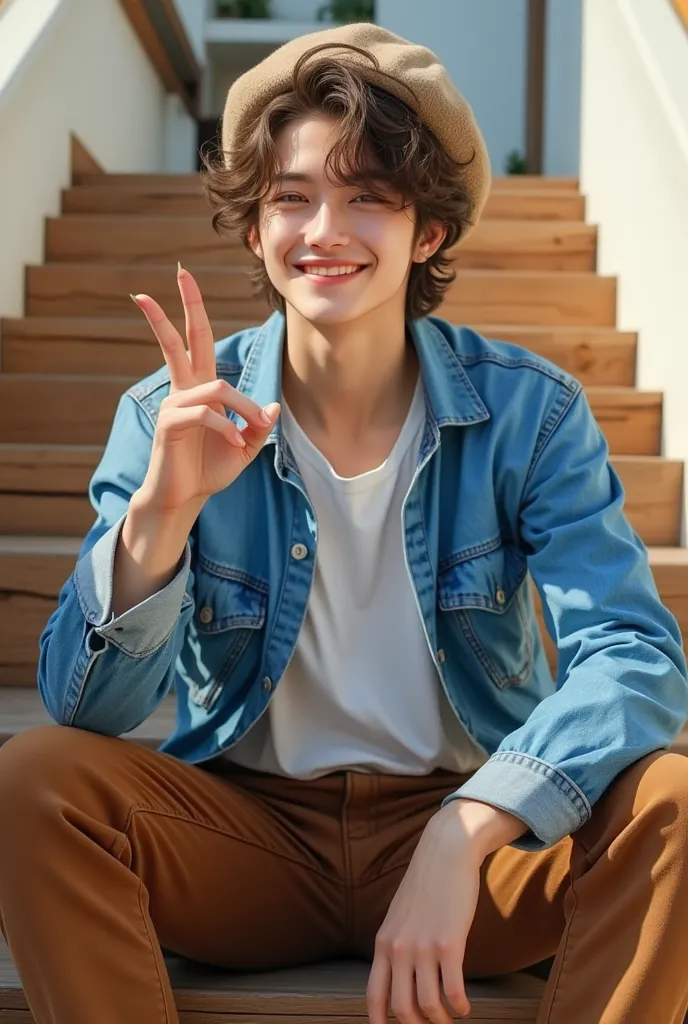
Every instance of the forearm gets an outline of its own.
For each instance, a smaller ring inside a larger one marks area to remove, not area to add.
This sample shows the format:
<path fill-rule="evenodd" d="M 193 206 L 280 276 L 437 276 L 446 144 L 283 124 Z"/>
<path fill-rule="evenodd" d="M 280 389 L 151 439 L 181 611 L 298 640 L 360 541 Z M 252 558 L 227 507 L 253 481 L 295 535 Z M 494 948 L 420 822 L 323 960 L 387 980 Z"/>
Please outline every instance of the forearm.
<path fill-rule="evenodd" d="M 120 534 L 115 556 L 113 593 L 111 611 L 116 618 L 158 592 L 170 582 L 177 573 L 188 537 L 202 505 L 174 512 L 162 513 L 155 510 L 146 502 L 138 491 L 132 497 L 127 515 Z"/>

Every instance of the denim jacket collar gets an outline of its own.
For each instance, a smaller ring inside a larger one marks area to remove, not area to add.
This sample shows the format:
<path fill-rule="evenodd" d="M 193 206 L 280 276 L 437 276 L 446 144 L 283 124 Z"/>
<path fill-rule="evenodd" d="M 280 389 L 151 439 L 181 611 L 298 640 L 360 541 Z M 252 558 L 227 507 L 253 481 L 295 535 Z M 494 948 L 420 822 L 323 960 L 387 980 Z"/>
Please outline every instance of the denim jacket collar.
<path fill-rule="evenodd" d="M 459 357 L 442 333 L 428 317 L 408 321 L 411 336 L 417 351 L 430 414 L 439 427 L 447 425 L 468 425 L 490 419 L 490 414 L 468 377 Z M 262 407 L 281 400 L 281 370 L 286 321 L 284 314 L 275 311 L 256 333 L 236 388 Z M 268 437 L 267 442 L 277 442 L 280 433 L 279 419 Z M 235 412 L 229 416 L 236 421 L 241 418 Z"/>

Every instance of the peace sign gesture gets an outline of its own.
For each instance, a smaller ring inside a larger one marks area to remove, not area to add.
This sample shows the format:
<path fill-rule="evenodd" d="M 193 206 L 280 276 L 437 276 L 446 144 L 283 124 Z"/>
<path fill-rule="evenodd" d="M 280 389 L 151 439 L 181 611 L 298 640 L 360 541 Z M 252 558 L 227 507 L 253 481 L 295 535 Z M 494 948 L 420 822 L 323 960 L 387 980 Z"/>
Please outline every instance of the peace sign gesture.
<path fill-rule="evenodd" d="M 177 511 L 191 504 L 195 505 L 231 484 L 260 451 L 279 412 L 279 403 L 273 403 L 265 410 L 217 376 L 213 334 L 197 282 L 190 273 L 179 266 L 177 279 L 184 307 L 188 354 L 180 335 L 157 302 L 148 295 L 131 296 L 145 315 L 161 347 L 170 375 L 170 394 L 161 402 L 147 474 L 140 489 L 150 506 L 162 511 Z M 226 416 L 226 408 L 234 410 L 246 420 L 247 425 L 242 432 Z"/>

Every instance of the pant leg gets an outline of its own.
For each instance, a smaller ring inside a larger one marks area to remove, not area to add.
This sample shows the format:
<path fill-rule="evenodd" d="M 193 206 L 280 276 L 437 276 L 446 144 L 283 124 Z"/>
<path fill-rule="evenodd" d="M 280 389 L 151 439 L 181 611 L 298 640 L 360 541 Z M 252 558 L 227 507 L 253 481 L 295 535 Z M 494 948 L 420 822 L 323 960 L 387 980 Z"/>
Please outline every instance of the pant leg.
<path fill-rule="evenodd" d="M 688 758 L 659 750 L 639 760 L 621 773 L 594 807 L 590 821 L 572 835 L 571 885 L 565 895 L 566 923 L 536 1024 L 683 1024 L 688 1006 L 688 971 L 685 958 L 688 950 Z"/>
<path fill-rule="evenodd" d="M 294 965 L 335 955 L 340 947 L 343 897 L 339 819 L 342 781 L 332 777 L 314 785 L 270 777 L 257 780 L 253 793 L 250 772 L 225 778 L 125 740 L 68 727 L 48 726 L 13 737 L 0 750 L 0 925 L 15 960 L 36 1024 L 177 1024 L 178 1018 L 161 948 L 209 963 L 246 969 Z"/>
<path fill-rule="evenodd" d="M 548 850 L 530 853 L 504 846 L 484 863 L 480 898 L 468 940 L 464 967 L 467 977 L 520 969 L 555 953 L 536 1024 L 683 1024 L 688 1005 L 688 972 L 685 965 L 688 946 L 688 758 L 659 750 L 639 760 L 618 775 L 594 806 L 589 822 Z"/>
<path fill-rule="evenodd" d="M 661 750 L 641 759 L 617 776 L 594 807 L 590 822 L 546 851 L 525 852 L 506 845 L 486 859 L 482 867 L 480 895 L 468 938 L 463 967 L 466 979 L 519 971 L 556 953 L 536 1024 L 683 1024 L 688 1004 L 688 758 Z M 381 810 L 378 828 L 369 830 L 366 849 L 358 840 L 360 870 L 357 882 L 357 952 L 371 958 L 375 937 L 428 819 L 439 807 L 442 796 L 461 785 L 461 777 L 428 776 L 425 780 L 381 779 L 377 796 Z"/>

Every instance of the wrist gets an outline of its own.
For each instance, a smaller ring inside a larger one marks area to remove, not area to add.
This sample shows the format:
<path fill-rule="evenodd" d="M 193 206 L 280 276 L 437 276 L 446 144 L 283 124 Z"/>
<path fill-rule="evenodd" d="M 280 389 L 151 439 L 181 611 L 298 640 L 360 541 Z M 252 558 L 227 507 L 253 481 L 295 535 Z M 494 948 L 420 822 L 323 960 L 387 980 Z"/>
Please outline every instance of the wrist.
<path fill-rule="evenodd" d="M 527 832 L 529 827 L 523 820 L 493 805 L 470 799 L 458 797 L 447 804 L 437 814 L 447 819 L 452 818 L 460 824 L 461 830 L 475 855 L 482 861 L 489 855 Z"/>

